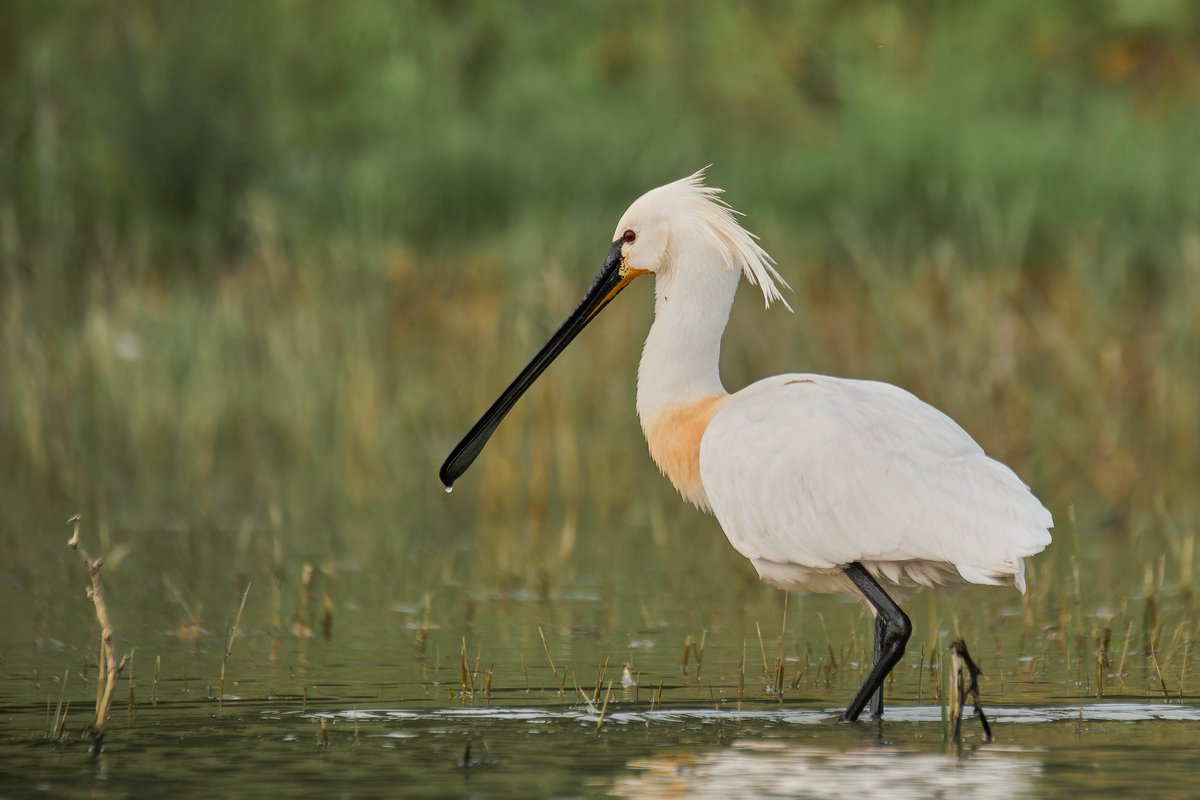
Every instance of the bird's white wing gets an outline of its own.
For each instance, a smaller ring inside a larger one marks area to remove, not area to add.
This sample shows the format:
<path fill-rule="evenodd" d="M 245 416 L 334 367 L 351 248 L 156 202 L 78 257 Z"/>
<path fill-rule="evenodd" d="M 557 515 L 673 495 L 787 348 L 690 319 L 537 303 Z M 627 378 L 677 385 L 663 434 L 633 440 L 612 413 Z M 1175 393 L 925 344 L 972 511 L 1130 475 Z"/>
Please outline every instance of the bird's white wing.
<path fill-rule="evenodd" d="M 1051 515 L 1008 467 L 986 456 L 968 434 L 950 418 L 898 387 L 882 383 L 799 374 L 767 378 L 731 396 L 707 427 L 700 446 L 700 477 L 712 510 L 734 547 L 749 559 L 820 570 L 840 567 L 854 561 L 878 563 L 930 562 L 954 567 L 964 580 L 979 583 L 1014 583 L 1023 588 L 1022 558 L 1040 551 L 1050 542 Z"/>

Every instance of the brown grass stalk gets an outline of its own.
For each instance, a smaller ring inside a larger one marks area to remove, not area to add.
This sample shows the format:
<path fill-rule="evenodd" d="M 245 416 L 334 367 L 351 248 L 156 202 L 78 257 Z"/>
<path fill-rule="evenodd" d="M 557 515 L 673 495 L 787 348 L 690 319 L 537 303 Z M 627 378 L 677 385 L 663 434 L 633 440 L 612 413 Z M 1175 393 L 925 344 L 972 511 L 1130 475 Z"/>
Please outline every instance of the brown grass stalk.
<path fill-rule="evenodd" d="M 594 735 L 598 736 L 600 732 L 605 716 L 607 708 L 612 692 L 612 680 L 610 679 L 607 686 L 607 690 L 597 723 Z"/>
<path fill-rule="evenodd" d="M 81 517 L 77 514 L 67 521 L 73 528 L 73 534 L 67 544 L 70 549 L 77 551 L 87 567 L 91 580 L 91 586 L 87 592 L 88 597 L 92 600 L 101 629 L 101 667 L 103 678 L 103 688 L 97 701 L 95 721 L 87 729 L 92 741 L 91 753 L 95 755 L 100 753 L 117 682 L 130 659 L 130 655 L 125 654 L 118 663 L 113 648 L 113 630 L 109 617 L 100 575 L 103 559 L 92 559 L 80 545 L 80 533 Z"/>
<path fill-rule="evenodd" d="M 240 620 L 244 610 L 251 584 L 248 582 L 232 627 L 226 627 L 225 646 L 223 650 L 218 695 L 218 705 L 219 711 L 223 710 L 223 700 L 225 693 L 226 669 L 228 660 L 232 653 L 235 639 L 240 632 Z"/>
<path fill-rule="evenodd" d="M 553 660 L 543 629 L 539 625 L 538 630 L 542 645 L 550 667 L 557 678 L 557 669 Z"/>

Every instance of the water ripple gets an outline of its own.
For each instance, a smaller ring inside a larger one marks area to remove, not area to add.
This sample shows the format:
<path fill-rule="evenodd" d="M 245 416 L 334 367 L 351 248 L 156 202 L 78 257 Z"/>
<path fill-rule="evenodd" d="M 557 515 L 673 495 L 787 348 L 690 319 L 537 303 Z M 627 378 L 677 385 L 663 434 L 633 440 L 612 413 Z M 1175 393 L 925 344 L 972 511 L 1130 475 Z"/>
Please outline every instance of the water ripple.
<path fill-rule="evenodd" d="M 1162 703 L 1095 703 L 1076 705 L 984 708 L 990 719 L 998 723 L 1028 724 L 1080 720 L 1091 722 L 1179 721 L 1200 722 L 1200 706 Z M 424 710 L 380 709 L 326 710 L 294 713 L 313 719 L 446 721 L 451 720 L 562 721 L 579 720 L 595 722 L 598 712 L 584 707 L 559 708 L 466 706 Z M 841 709 L 797 709 L 793 708 L 747 709 L 680 708 L 668 707 L 652 710 L 612 711 L 605 716 L 606 724 L 701 722 L 720 720 L 809 725 L 833 721 Z M 888 708 L 884 721 L 896 723 L 941 723 L 942 707 L 930 706 L 896 706 Z"/>

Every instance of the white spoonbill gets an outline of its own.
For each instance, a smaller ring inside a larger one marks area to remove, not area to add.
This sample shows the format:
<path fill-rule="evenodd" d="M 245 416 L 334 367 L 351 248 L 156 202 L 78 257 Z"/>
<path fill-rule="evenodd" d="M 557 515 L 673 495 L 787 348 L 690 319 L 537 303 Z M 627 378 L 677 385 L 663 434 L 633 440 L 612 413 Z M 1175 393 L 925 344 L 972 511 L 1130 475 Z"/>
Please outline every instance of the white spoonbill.
<path fill-rule="evenodd" d="M 720 344 L 740 275 L 761 289 L 766 305 L 783 299 L 776 284 L 787 286 L 754 236 L 742 228 L 717 189 L 704 186 L 704 171 L 647 192 L 620 219 L 602 268 L 577 308 L 461 441 L 441 467 L 440 478 L 448 490 L 473 462 L 507 412 L 560 352 L 634 277 L 655 275 L 655 315 L 639 364 L 636 405 L 652 459 L 687 501 L 715 515 L 733 547 L 750 560 L 764 581 L 786 590 L 860 593 L 875 615 L 875 662 L 841 718 L 853 722 L 869 701 L 876 718 L 883 713 L 882 682 L 901 658 L 912 628 L 909 619 L 885 590 L 964 583 L 1009 585 L 1025 591 L 1023 559 L 1043 550 L 1050 542 L 1051 515 L 1007 466 L 988 457 L 974 440 L 949 417 L 904 390 L 885 383 L 803 374 L 771 376 L 730 395 L 722 386 L 718 368 Z"/>

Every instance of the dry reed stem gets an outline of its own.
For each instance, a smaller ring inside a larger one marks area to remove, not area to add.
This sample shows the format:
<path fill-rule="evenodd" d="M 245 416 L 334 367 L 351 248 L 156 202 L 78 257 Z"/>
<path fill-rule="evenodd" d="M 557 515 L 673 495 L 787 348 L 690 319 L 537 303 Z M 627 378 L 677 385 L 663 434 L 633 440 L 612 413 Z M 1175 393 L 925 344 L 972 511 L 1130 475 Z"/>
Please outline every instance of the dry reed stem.
<path fill-rule="evenodd" d="M 822 632 L 824 637 L 830 662 L 828 674 L 828 679 L 832 681 L 832 676 L 838 669 L 838 659 L 836 658 L 823 614 L 818 613 L 818 618 L 822 628 Z"/>
<path fill-rule="evenodd" d="M 460 652 L 460 704 L 465 706 L 469 692 L 473 697 L 473 692 L 470 692 L 471 687 L 470 678 L 470 672 L 467 660 L 467 649 L 465 636 L 463 637 Z"/>
<path fill-rule="evenodd" d="M 662 695 L 665 682 L 665 679 L 661 679 L 656 689 L 651 695 L 650 713 L 652 713 L 657 706 L 661 705 Z"/>
<path fill-rule="evenodd" d="M 1167 657 L 1163 660 L 1163 670 L 1169 672 L 1170 665 L 1174 662 L 1175 657 L 1178 653 L 1179 649 L 1185 638 L 1183 634 L 1187 621 L 1183 620 L 1176 628 L 1172 635 L 1171 643 Z"/>
<path fill-rule="evenodd" d="M 219 711 L 223 710 L 223 698 L 225 694 L 225 683 L 227 662 L 232 653 L 234 642 L 240 630 L 240 620 L 244 610 L 251 584 L 248 582 L 245 590 L 232 628 L 227 627 L 225 647 L 223 651 L 221 669 L 219 681 L 218 702 Z"/>
<path fill-rule="evenodd" d="M 746 641 L 744 637 L 743 644 L 742 657 L 739 672 L 738 695 L 739 704 L 744 697 L 746 664 Z"/>
<path fill-rule="evenodd" d="M 106 659 L 103 639 L 101 639 L 98 655 L 97 668 L 96 695 L 94 705 L 98 709 L 103 698 L 103 693 L 105 682 Z"/>
<path fill-rule="evenodd" d="M 788 609 L 788 600 L 790 596 L 790 592 L 783 592 L 784 598 L 781 625 L 779 636 L 779 658 L 781 662 L 785 659 L 785 645 Z"/>
<path fill-rule="evenodd" d="M 557 678 L 558 673 L 553 659 L 543 630 L 540 625 L 538 629 L 539 634 L 550 668 Z"/>
<path fill-rule="evenodd" d="M 595 701 L 575 683 L 574 688 L 574 694 L 578 695 L 587 708 L 589 712 L 598 713 L 598 710 L 595 706 Z"/>
<path fill-rule="evenodd" d="M 129 672 L 127 681 L 129 689 L 128 716 L 132 721 L 134 713 L 134 708 L 136 701 L 136 684 L 134 672 L 134 659 L 136 652 L 136 647 L 130 653 L 127 668 Z"/>
<path fill-rule="evenodd" d="M 53 739 L 61 739 L 64 735 L 70 707 L 70 700 L 68 699 L 62 714 L 61 718 L 58 722 Z"/>
<path fill-rule="evenodd" d="M 1189 632 L 1186 642 L 1183 657 L 1183 663 L 1181 667 L 1179 697 L 1180 701 L 1184 700 L 1186 683 L 1188 675 L 1188 668 L 1191 655 L 1193 639 L 1193 635 Z"/>
<path fill-rule="evenodd" d="M 67 544 L 70 549 L 77 551 L 87 567 L 92 584 L 87 594 L 93 602 L 101 629 L 101 667 L 103 671 L 103 688 L 97 703 L 95 722 L 87 729 L 92 739 L 91 753 L 95 755 L 100 752 L 117 682 L 130 659 L 130 655 L 123 656 L 118 664 L 112 645 L 113 631 L 109 618 L 100 575 L 100 569 L 103 563 L 102 559 L 91 559 L 80 544 L 81 515 L 76 514 L 67 523 L 73 526 L 73 534 Z"/>
<path fill-rule="evenodd" d="M 595 701 L 599 701 L 601 687 L 607 672 L 610 657 L 606 656 L 604 661 L 598 666 L 595 681 L 593 696 Z"/>
<path fill-rule="evenodd" d="M 928 666 L 929 670 L 937 675 L 937 679 L 932 681 L 935 691 L 935 697 L 941 705 L 944 699 L 941 688 L 940 679 L 941 674 L 940 653 L 939 647 L 934 647 L 930 655 Z M 939 636 L 938 642 L 939 646 L 941 640 Z"/>
<path fill-rule="evenodd" d="M 684 646 L 681 658 L 681 671 L 685 673 L 687 672 L 689 662 L 690 654 L 694 646 L 694 637 L 690 634 L 686 634 Z"/>
<path fill-rule="evenodd" d="M 596 725 L 595 734 L 598 736 L 605 717 L 607 706 L 612 694 L 612 680 L 610 679 L 608 683 L 607 690 L 603 705 L 600 711 L 600 715 Z"/>
<path fill-rule="evenodd" d="M 1130 619 L 1127 626 L 1127 630 L 1122 651 L 1122 653 L 1116 673 L 1117 677 L 1124 683 L 1126 660 L 1128 655 L 1134 621 Z"/>
<path fill-rule="evenodd" d="M 756 628 L 762 661 L 762 678 L 765 683 L 770 681 L 769 669 L 765 653 L 765 648 L 762 637 L 761 628 L 757 620 L 756 621 Z"/>
<path fill-rule="evenodd" d="M 924 643 L 922 643 L 918 661 L 918 675 L 917 698 L 917 704 L 920 705 L 922 698 L 924 663 L 924 655 L 926 647 Z"/>
<path fill-rule="evenodd" d="M 1170 697 L 1156 653 L 1152 650 L 1150 654 L 1155 671 L 1164 700 L 1169 700 Z"/>
<path fill-rule="evenodd" d="M 69 707 L 70 701 L 66 700 L 66 711 L 64 711 L 64 700 L 66 687 L 69 676 L 70 669 L 64 670 L 64 676 L 60 690 L 60 696 L 55 711 L 53 721 L 48 731 L 48 733 L 51 739 L 61 739 L 65 726 L 67 714 Z"/>

